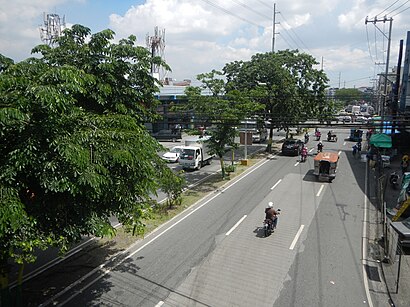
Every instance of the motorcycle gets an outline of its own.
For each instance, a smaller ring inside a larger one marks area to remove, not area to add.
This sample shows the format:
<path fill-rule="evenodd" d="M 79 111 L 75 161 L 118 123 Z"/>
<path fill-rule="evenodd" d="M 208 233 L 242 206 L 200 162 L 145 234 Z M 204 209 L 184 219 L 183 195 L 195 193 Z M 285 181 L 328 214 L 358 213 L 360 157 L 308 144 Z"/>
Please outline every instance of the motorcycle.
<path fill-rule="evenodd" d="M 305 144 L 308 143 L 309 139 L 309 135 L 305 134 L 304 139 Z"/>
<path fill-rule="evenodd" d="M 319 141 L 321 137 L 321 132 L 319 131 L 315 133 L 316 139 L 316 141 Z"/>
<path fill-rule="evenodd" d="M 263 226 L 264 236 L 267 237 L 273 232 L 276 227 L 276 226 L 273 225 L 273 221 L 270 219 L 265 219 L 263 222 Z M 275 210 L 279 213 L 276 214 L 279 215 L 281 210 L 279 209 Z M 277 219 L 278 219 L 277 215 L 276 218 Z M 277 225 L 277 220 L 276 223 Z"/>
<path fill-rule="evenodd" d="M 305 162 L 307 157 L 307 150 L 302 150 L 301 157 L 301 162 Z"/>
<path fill-rule="evenodd" d="M 397 189 L 397 188 L 399 184 L 398 181 L 399 183 L 399 176 L 396 172 L 392 172 L 394 173 L 391 173 L 389 178 L 389 182 L 393 188 L 393 189 Z"/>

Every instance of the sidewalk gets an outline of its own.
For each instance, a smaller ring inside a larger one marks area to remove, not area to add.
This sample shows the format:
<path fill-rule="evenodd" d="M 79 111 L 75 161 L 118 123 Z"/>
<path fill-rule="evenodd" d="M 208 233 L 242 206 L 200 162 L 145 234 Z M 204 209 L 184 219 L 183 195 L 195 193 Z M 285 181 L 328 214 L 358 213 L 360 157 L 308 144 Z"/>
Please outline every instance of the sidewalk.
<path fill-rule="evenodd" d="M 402 307 L 410 305 L 410 248 L 404 248 L 400 251 L 398 248 L 395 259 L 392 259 L 381 261 L 381 268 L 387 290 L 391 300 L 391 306 Z M 392 159 L 390 166 L 384 168 L 382 172 L 385 176 L 381 183 L 382 183 L 385 190 L 384 196 L 384 200 L 386 204 L 386 209 L 391 209 L 396 206 L 400 188 L 394 189 L 391 186 L 388 181 L 391 173 L 395 171 L 401 176 L 401 170 L 400 168 L 401 154 Z M 385 250 L 384 230 L 382 222 L 382 209 L 376 207 L 371 209 L 380 209 L 378 214 L 379 220 L 375 221 L 374 243 L 376 241 L 379 248 L 377 252 L 379 259 L 382 260 L 387 254 Z M 378 173 L 377 170 L 369 170 L 370 175 L 369 184 L 370 189 L 369 194 L 377 196 Z M 377 200 L 371 203 L 377 206 L 379 205 Z M 387 219 L 391 220 L 392 216 L 387 214 Z M 391 244 L 389 241 L 387 244 Z"/>

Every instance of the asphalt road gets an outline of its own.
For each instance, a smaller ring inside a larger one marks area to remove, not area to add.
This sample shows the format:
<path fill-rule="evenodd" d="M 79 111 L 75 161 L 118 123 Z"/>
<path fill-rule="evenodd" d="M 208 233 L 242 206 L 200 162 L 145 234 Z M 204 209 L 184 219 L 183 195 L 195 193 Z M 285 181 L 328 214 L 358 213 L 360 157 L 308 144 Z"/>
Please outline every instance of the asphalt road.
<path fill-rule="evenodd" d="M 351 142 L 345 142 L 339 133 L 338 143 L 324 142 L 324 150 L 330 149 L 340 153 L 340 162 L 336 179 L 331 183 L 317 181 L 312 173 L 313 163 L 312 155 L 305 163 L 299 163 L 297 157 L 274 156 L 262 162 L 243 176 L 230 182 L 227 186 L 211 194 L 129 249 L 122 257 L 118 257 L 74 284 L 50 303 L 69 306 L 264 306 L 373 306 L 368 293 L 362 265 L 363 210 L 365 185 L 365 162 L 351 158 Z M 261 230 L 264 208 L 269 200 L 282 209 L 277 229 L 270 237 L 264 238 Z M 312 140 L 308 145 L 312 148 L 318 143 Z"/>

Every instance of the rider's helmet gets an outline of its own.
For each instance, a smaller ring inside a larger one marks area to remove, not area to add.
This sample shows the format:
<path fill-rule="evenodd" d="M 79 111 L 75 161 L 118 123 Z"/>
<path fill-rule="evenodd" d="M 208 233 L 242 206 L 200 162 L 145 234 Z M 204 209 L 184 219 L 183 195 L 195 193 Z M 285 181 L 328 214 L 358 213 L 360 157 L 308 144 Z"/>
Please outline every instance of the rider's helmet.
<path fill-rule="evenodd" d="M 269 208 L 273 208 L 273 202 L 269 202 L 268 205 Z"/>

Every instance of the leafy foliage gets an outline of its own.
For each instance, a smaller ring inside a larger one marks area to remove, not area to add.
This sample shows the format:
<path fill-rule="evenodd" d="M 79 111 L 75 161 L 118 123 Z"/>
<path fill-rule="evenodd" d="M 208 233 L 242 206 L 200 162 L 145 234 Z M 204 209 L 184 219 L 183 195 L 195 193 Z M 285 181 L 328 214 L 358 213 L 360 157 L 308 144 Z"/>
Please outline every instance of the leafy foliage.
<path fill-rule="evenodd" d="M 269 141 L 269 146 L 272 142 L 273 132 L 274 127 L 281 129 L 287 129 L 292 125 L 297 125 L 298 122 L 314 117 L 319 117 L 327 111 L 328 103 L 325 98 L 325 91 L 327 78 L 323 72 L 314 68 L 314 65 L 318 64 L 313 57 L 307 54 L 301 54 L 296 51 L 285 50 L 274 53 L 257 54 L 252 57 L 250 61 L 239 61 L 226 64 L 223 70 L 227 79 L 227 89 L 247 90 L 251 93 L 253 98 L 265 105 L 265 110 L 264 117 L 271 122 Z"/>
<path fill-rule="evenodd" d="M 223 74 L 214 70 L 209 73 L 200 74 L 196 77 L 203 83 L 202 89 L 207 89 L 212 94 L 208 96 L 201 95 L 201 87 L 190 87 L 186 89 L 186 94 L 188 98 L 188 103 L 182 107 L 186 110 L 193 111 L 197 119 L 204 121 L 212 122 L 213 126 L 209 133 L 211 137 L 207 141 L 210 154 L 215 155 L 219 157 L 222 171 L 222 178 L 226 175 L 223 160 L 224 154 L 231 148 L 238 147 L 234 140 L 237 133 L 236 127 L 240 125 L 240 121 L 261 110 L 263 105 L 249 99 L 249 93 L 245 88 L 241 91 L 233 89 L 227 92 L 225 81 L 221 78 Z"/>
<path fill-rule="evenodd" d="M 88 28 L 75 24 L 71 29 L 67 29 L 62 37 L 57 40 L 58 46 L 54 48 L 44 45 L 36 46 L 32 52 L 41 54 L 39 58 L 30 58 L 18 63 L 0 56 L 0 183 L 0 263 L 4 265 L 10 258 L 20 263 L 34 260 L 34 250 L 56 244 L 64 249 L 84 235 L 113 235 L 115 231 L 110 224 L 109 218 L 114 215 L 125 225 L 137 230 L 144 226 L 141 222 L 152 203 L 151 197 L 161 185 L 161 181 L 175 178 L 157 153 L 163 147 L 144 129 L 144 122 L 155 119 L 157 103 L 152 94 L 158 90 L 156 80 L 149 75 L 152 62 L 169 67 L 158 58 L 153 58 L 147 49 L 135 45 L 136 37 L 120 40 L 118 44 L 110 43 L 115 34 L 109 29 L 92 35 Z"/>

